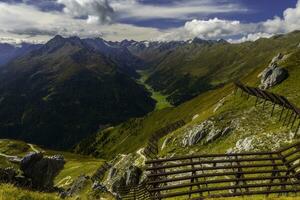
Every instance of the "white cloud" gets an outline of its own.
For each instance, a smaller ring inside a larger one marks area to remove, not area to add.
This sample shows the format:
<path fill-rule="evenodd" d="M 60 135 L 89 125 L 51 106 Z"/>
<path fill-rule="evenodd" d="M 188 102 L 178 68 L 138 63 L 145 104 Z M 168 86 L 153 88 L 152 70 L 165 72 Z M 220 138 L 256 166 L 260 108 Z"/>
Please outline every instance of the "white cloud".
<path fill-rule="evenodd" d="M 274 34 L 264 33 L 259 32 L 257 33 L 251 33 L 239 39 L 228 39 L 229 42 L 234 43 L 240 43 L 248 41 L 255 41 L 261 38 L 269 38 L 273 36 L 274 36 Z"/>
<path fill-rule="evenodd" d="M 83 19 L 75 19 L 68 14 L 59 12 L 43 12 L 35 7 L 23 4 L 11 5 L 13 4 L 0 3 L 0 38 L 4 41 L 12 43 L 18 43 L 23 41 L 44 43 L 56 34 L 59 34 L 65 36 L 72 36 L 74 35 L 82 37 L 102 37 L 109 40 L 120 40 L 126 38 L 131 39 L 144 40 L 154 38 L 158 35 L 162 34 L 163 32 L 155 28 L 151 28 L 137 27 L 133 25 L 115 23 L 115 24 L 96 25 L 92 22 L 94 19 L 89 17 L 91 23 L 87 23 L 87 20 Z"/>
<path fill-rule="evenodd" d="M 111 6 L 109 5 L 108 0 L 57 0 L 58 4 L 62 4 L 65 6 L 64 11 L 66 13 L 74 17 L 83 17 L 87 18 L 87 22 L 90 23 L 100 23 L 100 24 L 113 22 L 112 21 L 113 13 L 114 12 Z"/>
<path fill-rule="evenodd" d="M 289 8 L 285 10 L 283 14 L 283 18 L 276 16 L 272 19 L 267 20 L 262 22 L 254 23 L 242 23 L 236 20 L 226 20 L 215 18 L 207 20 L 199 20 L 195 19 L 190 21 L 187 21 L 183 27 L 177 29 L 173 29 L 170 33 L 165 34 L 162 36 L 158 37 L 158 40 L 167 40 L 180 39 L 184 40 L 193 38 L 194 37 L 199 37 L 205 39 L 217 39 L 224 38 L 231 42 L 235 42 L 254 41 L 260 38 L 268 38 L 276 34 L 285 33 L 300 29 L 300 0 L 299 0 L 295 8 Z"/>
<path fill-rule="evenodd" d="M 190 19 L 192 15 L 199 15 L 205 16 L 208 14 L 240 12 L 245 12 L 250 10 L 241 7 L 240 5 L 228 2 L 224 3 L 224 1 L 216 0 L 215 1 L 207 0 L 187 0 L 175 3 L 171 5 L 157 5 L 143 4 L 136 0 L 111 0 L 110 4 L 120 18 L 126 18 L 149 19 L 158 19 L 162 18 L 171 19 Z"/>
<path fill-rule="evenodd" d="M 300 0 L 298 0 L 298 1 L 295 8 L 289 8 L 284 11 L 282 20 L 280 17 L 274 17 L 274 19 L 268 20 L 267 21 L 263 23 L 263 27 L 267 33 L 282 33 L 289 32 L 295 30 L 300 29 Z"/>
<path fill-rule="evenodd" d="M 212 19 L 206 20 L 194 20 L 187 22 L 186 23 L 184 27 L 185 29 L 190 35 L 199 37 L 204 38 L 212 38 L 221 37 L 231 34 L 229 35 L 234 34 L 239 30 L 240 30 L 240 23 L 239 21 L 235 21 L 223 20 L 216 18 Z"/>

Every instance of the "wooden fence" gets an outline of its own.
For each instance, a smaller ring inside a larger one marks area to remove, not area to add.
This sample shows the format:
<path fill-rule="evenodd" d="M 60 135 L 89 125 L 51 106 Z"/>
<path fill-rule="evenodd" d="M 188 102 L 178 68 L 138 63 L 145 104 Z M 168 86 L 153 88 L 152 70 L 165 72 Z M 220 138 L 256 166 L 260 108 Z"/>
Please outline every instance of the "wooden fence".
<path fill-rule="evenodd" d="M 298 119 L 298 124 L 296 130 L 294 131 L 298 132 L 300 127 L 300 109 L 292 103 L 285 97 L 277 94 L 256 88 L 243 85 L 241 82 L 235 82 L 236 88 L 236 92 L 237 92 L 239 88 L 242 92 L 241 95 L 244 93 L 248 94 L 247 95 L 247 100 L 251 96 L 257 97 L 256 98 L 255 106 L 256 105 L 258 104 L 260 99 L 262 99 L 263 108 L 264 110 L 267 102 L 271 102 L 272 104 L 272 109 L 270 113 L 272 117 L 274 115 L 275 107 L 278 106 L 281 108 L 280 114 L 279 121 L 282 121 L 284 126 L 290 126 L 292 130 Z"/>
<path fill-rule="evenodd" d="M 251 195 L 288 194 L 295 194 L 300 192 L 299 170 L 300 164 L 300 142 L 299 142 L 279 151 L 269 152 L 238 153 L 226 154 L 217 154 L 195 155 L 165 159 L 160 159 L 147 161 L 148 180 L 147 184 L 151 199 L 171 199 L 175 197 L 185 199 L 197 199 Z"/>

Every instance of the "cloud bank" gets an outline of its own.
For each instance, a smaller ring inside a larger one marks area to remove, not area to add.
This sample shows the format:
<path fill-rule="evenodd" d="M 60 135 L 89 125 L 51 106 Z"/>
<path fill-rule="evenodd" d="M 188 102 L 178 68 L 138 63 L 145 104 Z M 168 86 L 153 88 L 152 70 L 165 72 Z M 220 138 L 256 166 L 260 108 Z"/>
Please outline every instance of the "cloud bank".
<path fill-rule="evenodd" d="M 207 19 L 209 20 L 199 20 L 195 19 L 190 21 L 187 21 L 183 27 L 177 29 L 173 29 L 170 33 L 165 34 L 159 37 L 160 40 L 173 40 L 174 38 L 177 40 L 186 40 L 195 37 L 206 39 L 218 39 L 222 38 L 226 39 L 231 42 L 235 42 L 254 41 L 260 38 L 268 38 L 276 34 L 287 33 L 296 30 L 300 30 L 300 0 L 297 3 L 295 8 L 289 8 L 285 10 L 283 14 L 283 18 L 276 16 L 272 19 L 267 20 L 262 22 L 254 23 L 243 23 L 237 20 L 225 20 L 217 18 Z"/>
<path fill-rule="evenodd" d="M 196 37 L 207 39 L 226 39 L 231 42 L 236 42 L 253 41 L 263 37 L 270 37 L 276 34 L 289 32 L 295 30 L 300 29 L 300 0 L 296 4 L 295 8 L 290 8 L 286 9 L 281 17 L 275 16 L 271 19 L 255 23 L 247 23 L 237 20 L 230 20 L 217 17 L 210 18 L 206 16 L 222 13 L 231 13 L 246 12 L 250 10 L 238 4 L 228 0 L 185 0 L 183 1 L 175 0 L 168 4 L 160 4 L 146 3 L 140 0 L 3 0 L 0 4 L 0 41 L 17 42 L 23 41 L 32 42 L 44 42 L 57 34 L 65 36 L 96 37 L 102 37 L 109 40 L 133 39 L 138 40 L 161 40 L 165 41 L 174 40 L 187 40 Z M 142 24 L 137 25 L 126 22 L 126 20 L 133 20 L 137 21 L 150 20 L 156 20 L 158 24 L 161 19 L 184 20 L 184 25 L 178 28 L 167 28 L 163 29 L 143 26 Z"/>

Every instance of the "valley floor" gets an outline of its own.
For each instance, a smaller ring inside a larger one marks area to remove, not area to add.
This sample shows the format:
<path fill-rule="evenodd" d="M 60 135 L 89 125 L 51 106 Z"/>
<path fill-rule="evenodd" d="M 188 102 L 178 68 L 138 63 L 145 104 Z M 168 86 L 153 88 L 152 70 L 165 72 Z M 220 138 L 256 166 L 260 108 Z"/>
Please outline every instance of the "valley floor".
<path fill-rule="evenodd" d="M 140 75 L 139 83 L 145 86 L 146 89 L 151 93 L 151 97 L 156 101 L 156 106 L 155 110 L 160 110 L 168 107 L 172 107 L 172 106 L 167 100 L 167 96 L 163 94 L 160 92 L 154 90 L 151 86 L 146 83 L 146 81 L 148 77 L 148 72 L 144 70 L 139 70 L 138 72 Z"/>

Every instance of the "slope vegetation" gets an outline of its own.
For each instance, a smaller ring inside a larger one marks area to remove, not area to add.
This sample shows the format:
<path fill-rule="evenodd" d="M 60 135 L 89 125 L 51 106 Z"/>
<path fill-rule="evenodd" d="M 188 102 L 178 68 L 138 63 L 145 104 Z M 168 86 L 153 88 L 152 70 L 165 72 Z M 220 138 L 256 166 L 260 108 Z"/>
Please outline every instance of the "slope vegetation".
<path fill-rule="evenodd" d="M 142 116 L 154 109 L 155 103 L 143 86 L 136 83 L 128 74 L 125 68 L 119 66 L 109 58 L 102 54 L 97 50 L 78 38 L 64 38 L 57 36 L 51 40 L 40 48 L 25 55 L 13 61 L 1 69 L 0 74 L 0 137 L 20 139 L 54 148 L 66 149 L 71 147 L 77 142 L 97 130 L 101 126 L 108 124 L 112 124 L 119 123 L 129 118 Z"/>
<path fill-rule="evenodd" d="M 299 66 L 300 58 L 300 50 L 298 46 L 300 39 L 299 33 L 295 32 L 284 36 L 279 36 L 269 39 L 262 39 L 253 43 L 239 44 L 235 46 L 255 46 L 259 50 L 252 52 L 247 52 L 253 56 L 245 60 L 241 66 L 233 64 L 237 62 L 235 59 L 226 61 L 230 67 L 226 67 L 231 73 L 224 74 L 228 80 L 216 88 L 205 92 L 190 100 L 176 107 L 161 110 L 153 112 L 144 117 L 140 118 L 132 119 L 120 125 L 101 131 L 97 134 L 82 142 L 75 148 L 76 152 L 103 157 L 112 157 L 119 153 L 130 153 L 136 151 L 140 148 L 144 147 L 151 134 L 167 125 L 179 120 L 184 120 L 187 125 L 171 133 L 160 140 L 160 152 L 161 156 L 166 156 L 176 154 L 198 153 L 209 152 L 222 153 L 232 151 L 240 151 L 273 150 L 293 141 L 298 137 L 294 130 L 283 126 L 278 121 L 281 109 L 277 107 L 275 111 L 275 116 L 270 118 L 271 105 L 267 105 L 263 110 L 262 105 L 254 107 L 255 101 L 253 98 L 248 101 L 239 95 L 233 95 L 234 87 L 230 80 L 233 79 L 230 75 L 236 75 L 244 83 L 251 86 L 258 86 L 260 82 L 258 76 L 268 65 L 272 58 L 280 52 L 285 55 L 285 59 L 278 64 L 283 67 L 290 73 L 289 78 L 279 85 L 270 90 L 285 96 L 297 105 L 300 105 L 299 94 L 300 94 L 299 81 L 300 70 Z M 197 133 L 201 125 L 204 121 L 213 125 L 206 131 L 219 130 L 230 129 L 229 133 L 221 137 L 212 140 L 208 142 L 204 141 L 196 142 L 190 145 L 186 145 L 183 141 Z M 210 76 L 211 83 L 220 83 L 221 78 L 221 74 L 213 73 L 217 76 Z M 216 66 L 221 62 L 217 59 L 211 59 L 209 66 Z M 220 52 L 222 52 L 226 57 L 227 49 L 222 49 L 227 45 L 222 44 Z M 270 50 L 272 46 L 276 50 Z M 194 67 L 195 70 L 199 68 Z"/>

